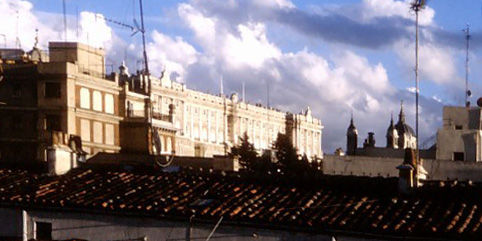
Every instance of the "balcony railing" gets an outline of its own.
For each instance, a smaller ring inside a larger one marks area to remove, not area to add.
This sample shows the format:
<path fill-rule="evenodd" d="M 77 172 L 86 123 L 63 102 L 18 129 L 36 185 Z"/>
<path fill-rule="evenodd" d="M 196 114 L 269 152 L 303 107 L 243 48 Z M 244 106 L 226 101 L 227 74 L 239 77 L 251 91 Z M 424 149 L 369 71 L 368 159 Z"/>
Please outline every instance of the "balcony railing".
<path fill-rule="evenodd" d="M 108 76 L 103 73 L 94 71 L 88 68 L 80 66 L 78 66 L 78 72 L 81 73 L 95 77 L 105 79 L 109 79 L 106 77 Z"/>
<path fill-rule="evenodd" d="M 164 114 L 156 112 L 153 112 L 152 115 L 153 118 L 159 120 L 169 122 L 171 122 L 171 119 L 169 115 Z"/>

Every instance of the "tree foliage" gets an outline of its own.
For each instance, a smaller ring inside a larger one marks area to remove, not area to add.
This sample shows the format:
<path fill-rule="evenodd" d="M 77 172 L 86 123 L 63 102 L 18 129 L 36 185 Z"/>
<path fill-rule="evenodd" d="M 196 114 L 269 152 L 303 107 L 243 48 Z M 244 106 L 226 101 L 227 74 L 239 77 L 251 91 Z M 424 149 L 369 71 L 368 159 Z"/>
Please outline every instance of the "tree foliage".
<path fill-rule="evenodd" d="M 239 138 L 240 142 L 239 146 L 232 147 L 230 155 L 233 156 L 237 156 L 241 167 L 249 171 L 254 171 L 256 168 L 256 163 L 258 159 L 259 158 L 255 148 L 254 149 L 254 145 L 249 142 L 249 138 L 246 132 L 245 132 L 242 137 Z"/>
<path fill-rule="evenodd" d="M 273 151 L 266 151 L 260 156 L 257 152 L 253 144 L 250 143 L 247 133 L 245 133 L 240 139 L 240 144 L 232 148 L 230 155 L 233 156 L 237 156 L 240 164 L 247 172 L 262 175 L 271 174 L 285 176 L 288 178 L 300 178 L 304 179 L 313 177 L 321 174 L 320 168 L 320 163 L 316 162 L 310 162 L 306 155 L 300 156 L 297 154 L 297 150 L 293 145 L 291 138 L 288 135 L 279 133 L 276 140 L 273 144 Z"/>

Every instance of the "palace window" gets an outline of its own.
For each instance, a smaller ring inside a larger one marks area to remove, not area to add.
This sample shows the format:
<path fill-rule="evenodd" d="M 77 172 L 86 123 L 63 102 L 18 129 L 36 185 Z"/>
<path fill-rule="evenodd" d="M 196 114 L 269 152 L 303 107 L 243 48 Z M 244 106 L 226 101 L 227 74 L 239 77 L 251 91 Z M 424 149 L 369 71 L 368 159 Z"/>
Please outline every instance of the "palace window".
<path fill-rule="evenodd" d="M 100 122 L 96 122 L 96 120 L 93 124 L 93 141 L 96 143 L 103 143 L 103 132 L 102 123 Z"/>
<path fill-rule="evenodd" d="M 102 111 L 102 94 L 98 91 L 94 91 L 93 94 L 93 109 L 96 111 Z"/>
<path fill-rule="evenodd" d="M 91 138 L 90 121 L 91 120 L 81 119 L 80 124 L 81 133 L 81 137 L 82 141 L 89 141 L 90 143 Z"/>
<path fill-rule="evenodd" d="M 112 94 L 105 94 L 105 98 L 104 96 L 105 102 L 105 112 L 110 114 L 114 114 L 114 98 Z"/>
<path fill-rule="evenodd" d="M 114 126 L 111 124 L 105 124 L 105 143 L 110 145 L 114 145 Z"/>
<path fill-rule="evenodd" d="M 81 88 L 80 91 L 80 107 L 86 109 L 90 109 L 90 93 L 89 89 L 83 88 Z"/>

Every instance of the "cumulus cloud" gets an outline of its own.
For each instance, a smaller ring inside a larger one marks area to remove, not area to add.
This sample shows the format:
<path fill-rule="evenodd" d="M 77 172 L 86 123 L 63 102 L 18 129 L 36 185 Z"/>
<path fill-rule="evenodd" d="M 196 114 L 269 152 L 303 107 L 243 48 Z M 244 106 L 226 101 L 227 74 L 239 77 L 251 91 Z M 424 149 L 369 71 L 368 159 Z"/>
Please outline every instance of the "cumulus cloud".
<path fill-rule="evenodd" d="M 383 63 L 365 58 L 358 49 L 388 49 L 397 53 L 403 65 L 410 66 L 413 59 L 409 50 L 413 27 L 413 13 L 407 10 L 408 2 L 391 0 L 365 0 L 357 4 L 340 6 L 329 11 L 309 12 L 299 9 L 290 0 L 242 1 L 220 1 L 194 0 L 177 5 L 177 14 L 193 35 L 193 43 L 181 37 L 173 36 L 154 30 L 149 33 L 148 49 L 151 72 L 158 76 L 165 68 L 173 79 L 188 83 L 188 87 L 213 92 L 218 90 L 219 79 L 223 77 L 226 91 L 241 91 L 242 82 L 246 84 L 247 99 L 252 102 L 267 102 L 267 86 L 270 86 L 270 102 L 274 107 L 297 113 L 309 105 L 316 116 L 324 121 L 324 150 L 331 151 L 345 144 L 345 131 L 348 124 L 350 112 L 354 112 L 361 139 L 369 131 L 375 131 L 379 143 L 383 145 L 385 131 L 389 122 L 390 112 L 398 112 L 400 99 L 404 99 L 409 106 L 413 106 L 413 93 L 395 88 Z M 101 16 L 88 12 L 82 12 L 78 36 L 76 27 L 71 23 L 68 28 L 69 39 L 76 40 L 106 48 L 110 61 L 119 63 L 124 57 L 132 62 L 139 59 L 142 48 L 137 44 L 127 44 L 114 33 Z M 62 22 L 58 14 L 34 14 L 32 4 L 26 1 L 7 0 L 0 3 L 0 12 L 9 12 L 4 18 L 8 24 L 0 26 L 0 31 L 10 31 L 7 36 L 15 36 L 11 29 L 4 26 L 15 26 L 15 9 L 31 20 L 22 27 L 22 33 L 31 32 L 20 39 L 29 47 L 33 45 L 35 28 L 39 28 L 42 42 L 63 39 L 63 26 L 42 23 Z M 435 58 L 421 52 L 421 59 L 428 63 L 422 71 L 427 77 L 440 84 L 450 83 L 450 76 L 456 75 L 454 69 L 446 68 L 441 71 L 434 71 L 437 67 L 450 65 L 451 51 L 435 37 L 439 30 L 433 21 L 434 11 L 428 7 L 421 19 L 424 30 L 430 33 L 423 36 L 428 39 L 424 44 L 432 52 L 437 53 Z M 290 34 L 312 38 L 323 43 L 333 43 L 328 54 L 322 55 L 306 47 L 300 50 L 284 50 L 269 37 L 269 30 L 272 25 L 284 26 L 291 30 Z M 431 135 L 440 121 L 441 109 L 438 100 L 421 97 L 423 115 L 421 119 L 422 137 Z M 406 108 L 409 122 L 413 120 L 414 108 Z M 406 51 L 396 52 L 395 47 L 403 47 Z"/>
<path fill-rule="evenodd" d="M 451 84 L 458 81 L 455 64 L 455 51 L 448 47 L 439 45 L 435 42 L 431 42 L 425 41 L 419 45 L 419 58 L 421 79 L 429 80 L 437 84 Z M 396 44 L 394 49 L 400 57 L 404 64 L 404 68 L 408 69 L 410 68 L 414 69 L 415 55 L 414 51 L 415 47 L 415 43 L 402 40 Z"/>
<path fill-rule="evenodd" d="M 4 35 L 7 47 L 20 47 L 25 50 L 29 50 L 33 47 L 37 29 L 39 36 L 39 44 L 41 48 L 47 48 L 49 41 L 64 41 L 64 25 L 59 23 L 63 23 L 63 19 L 61 14 L 56 14 L 37 12 L 34 11 L 34 6 L 31 2 L 22 0 L 2 0 L 0 4 L 0 20 L 2 24 L 0 27 L 0 34 Z M 78 25 L 73 16 L 68 16 L 67 37 L 67 41 L 79 41 L 95 47 L 100 47 L 109 49 L 113 46 L 114 34 L 110 27 L 105 22 L 104 17 L 100 14 L 96 14 L 91 12 L 83 11 L 80 14 Z"/>
<path fill-rule="evenodd" d="M 160 75 L 165 69 L 173 80 L 183 81 L 186 69 L 190 65 L 196 62 L 198 53 L 195 48 L 180 37 L 172 38 L 157 31 L 153 31 L 151 36 L 152 40 L 147 46 L 147 50 L 149 53 L 149 59 L 151 67 L 151 73 L 155 75 Z"/>
<path fill-rule="evenodd" d="M 339 146 L 344 146 L 344 132 L 346 127 L 341 120 L 348 122 L 350 112 L 355 111 L 361 131 L 376 131 L 384 144 L 384 132 L 389 122 L 390 111 L 398 111 L 400 99 L 409 98 L 405 92 L 396 90 L 390 82 L 385 68 L 382 63 L 372 63 L 366 58 L 350 50 L 333 51 L 329 57 L 325 57 L 306 49 L 293 52 L 284 51 L 270 40 L 267 35 L 265 18 L 256 18 L 262 15 L 253 9 L 253 16 L 244 16 L 245 13 L 230 15 L 231 8 L 248 8 L 255 4 L 248 1 L 236 2 L 235 6 L 221 6 L 211 1 L 205 4 L 201 0 L 195 2 L 180 4 L 178 10 L 180 17 L 193 32 L 196 38 L 196 42 L 202 50 L 197 62 L 188 66 L 186 77 L 191 86 L 198 89 L 209 90 L 218 84 L 218 75 L 212 73 L 223 72 L 226 87 L 233 91 L 240 90 L 241 83 L 246 83 L 248 98 L 257 102 L 266 102 L 266 87 L 270 85 L 270 100 L 276 107 L 297 113 L 307 106 L 311 106 L 315 114 L 321 118 L 325 125 L 325 150 L 332 150 Z M 296 25 L 301 28 L 311 20 L 317 26 L 326 16 L 313 16 L 304 13 L 292 6 L 277 6 L 270 9 L 294 16 L 299 14 L 310 19 L 297 22 L 285 19 L 287 25 Z M 361 27 L 360 23 L 340 15 L 328 17 L 353 23 L 353 30 Z M 358 37 L 357 33 L 351 33 L 354 42 Z M 401 21 L 402 17 L 398 16 L 396 21 Z M 379 22 L 381 16 L 376 16 Z M 426 125 L 435 125 L 431 122 Z M 409 110 L 408 115 L 412 114 Z"/>

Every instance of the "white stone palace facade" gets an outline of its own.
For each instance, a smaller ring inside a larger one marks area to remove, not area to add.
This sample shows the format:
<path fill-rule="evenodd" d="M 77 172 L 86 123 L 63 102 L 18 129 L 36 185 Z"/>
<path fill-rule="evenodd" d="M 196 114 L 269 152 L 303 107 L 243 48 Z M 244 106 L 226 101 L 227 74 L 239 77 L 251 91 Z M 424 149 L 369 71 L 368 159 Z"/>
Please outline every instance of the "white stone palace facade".
<path fill-rule="evenodd" d="M 125 65 L 119 66 L 119 73 L 106 73 L 104 51 L 78 43 L 51 42 L 49 46 L 49 54 L 36 48 L 26 53 L 19 49 L 0 49 L 0 76 L 4 79 L 0 84 L 0 93 L 5 104 L 0 106 L 0 120 L 2 124 L 0 128 L 0 161 L 3 159 L 18 162 L 25 160 L 45 161 L 48 147 L 60 143 L 72 143 L 76 140 L 78 146 L 77 151 L 91 156 L 99 152 L 124 153 L 172 154 L 183 156 L 208 157 L 227 154 L 232 146 L 238 144 L 240 138 L 246 131 L 250 140 L 259 151 L 269 149 L 279 133 L 288 133 L 300 154 L 305 154 L 309 157 L 322 158 L 322 122 L 313 117 L 309 107 L 300 114 L 284 113 L 271 108 L 249 104 L 239 99 L 236 93 L 230 96 L 213 95 L 189 89 L 184 85 L 171 80 L 166 77 L 157 78 L 153 76 L 149 78 L 140 72 L 130 75 Z"/>
<path fill-rule="evenodd" d="M 151 95 L 152 111 L 152 125 L 159 128 L 158 134 L 162 142 L 161 153 L 169 153 L 174 150 L 176 155 L 189 156 L 201 156 L 208 157 L 214 155 L 222 155 L 227 154 L 232 146 L 239 144 L 239 138 L 246 132 L 251 143 L 259 150 L 270 149 L 278 134 L 278 133 L 289 134 L 300 154 L 305 154 L 311 158 L 322 158 L 322 132 L 323 126 L 320 120 L 313 117 L 309 107 L 300 114 L 287 113 L 259 105 L 250 104 L 240 99 L 236 93 L 228 97 L 223 95 L 213 95 L 189 89 L 183 84 L 173 81 L 166 77 L 159 78 L 151 77 L 152 87 Z M 141 87 L 146 84 L 133 82 L 140 81 L 139 75 L 128 78 L 132 85 Z M 133 112 L 143 113 L 143 102 L 136 103 L 128 103 L 132 106 L 138 105 L 138 109 Z M 121 67 L 120 78 L 127 75 L 125 67 Z"/>

